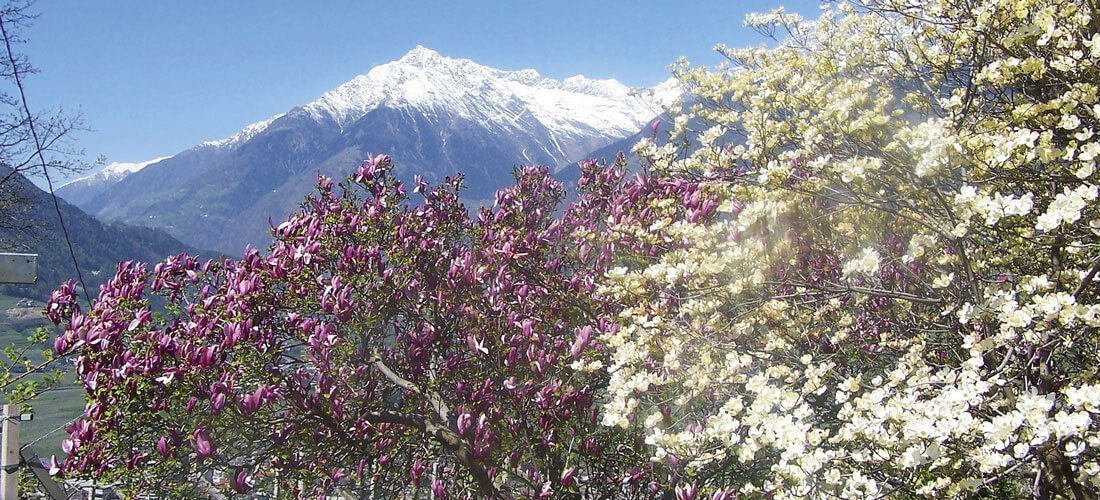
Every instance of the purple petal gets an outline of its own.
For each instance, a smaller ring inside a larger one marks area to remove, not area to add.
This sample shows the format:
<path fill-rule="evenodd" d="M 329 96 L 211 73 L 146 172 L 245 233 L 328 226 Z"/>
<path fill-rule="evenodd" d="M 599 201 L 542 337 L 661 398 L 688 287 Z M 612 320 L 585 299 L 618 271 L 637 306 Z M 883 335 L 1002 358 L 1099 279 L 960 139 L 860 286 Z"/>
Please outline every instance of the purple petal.
<path fill-rule="evenodd" d="M 249 483 L 249 476 L 248 471 L 244 468 L 237 468 L 230 480 L 230 487 L 236 492 L 242 494 L 246 493 L 251 489 L 251 485 Z"/>
<path fill-rule="evenodd" d="M 196 453 L 198 459 L 202 459 L 212 456 L 216 451 L 216 446 L 209 436 L 208 432 L 205 428 L 201 427 L 192 432 L 195 442 L 194 446 Z"/>

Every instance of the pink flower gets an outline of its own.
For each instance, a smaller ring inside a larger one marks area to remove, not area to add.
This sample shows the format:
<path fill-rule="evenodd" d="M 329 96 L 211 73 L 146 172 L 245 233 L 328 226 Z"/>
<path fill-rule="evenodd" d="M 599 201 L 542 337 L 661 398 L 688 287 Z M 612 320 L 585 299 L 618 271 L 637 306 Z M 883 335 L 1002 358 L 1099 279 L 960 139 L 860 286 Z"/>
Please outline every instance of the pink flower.
<path fill-rule="evenodd" d="M 473 333 L 467 335 L 467 345 L 474 353 L 479 354 L 488 354 L 488 350 L 485 346 Z"/>
<path fill-rule="evenodd" d="M 575 483 L 576 472 L 577 472 L 575 467 L 569 467 L 564 470 L 561 476 L 561 485 L 564 487 L 572 487 Z"/>
<path fill-rule="evenodd" d="M 579 329 L 575 340 L 570 351 L 574 360 L 579 359 L 580 355 L 587 346 L 591 338 L 594 329 L 590 326 L 586 326 Z"/>
<path fill-rule="evenodd" d="M 694 500 L 697 493 L 697 485 L 694 483 L 688 486 L 676 487 L 676 500 Z"/>
<path fill-rule="evenodd" d="M 213 414 L 218 414 L 224 406 L 226 399 L 226 393 L 217 393 L 211 400 L 211 410 Z"/>
<path fill-rule="evenodd" d="M 70 345 L 66 337 L 66 334 L 62 334 L 57 337 L 54 342 L 54 350 L 57 355 L 64 355 L 68 350 Z"/>
<path fill-rule="evenodd" d="M 61 463 L 57 459 L 56 455 L 51 455 L 51 456 L 48 462 L 49 467 L 48 472 L 49 476 L 58 476 L 61 472 L 63 468 Z"/>
<path fill-rule="evenodd" d="M 443 483 L 438 479 L 433 479 L 431 486 L 431 489 L 434 496 L 439 499 L 445 499 L 449 498 L 447 491 Z"/>
<path fill-rule="evenodd" d="M 211 439 L 207 431 L 204 427 L 199 427 L 193 431 L 194 443 L 194 450 L 195 448 L 197 458 L 201 460 L 212 456 L 216 451 L 216 445 Z"/>
<path fill-rule="evenodd" d="M 230 480 L 230 485 L 233 490 L 238 493 L 243 494 L 247 492 L 251 489 L 250 478 L 248 471 L 242 467 L 235 468 L 235 470 L 233 475 Z"/>
<path fill-rule="evenodd" d="M 250 416 L 256 412 L 261 407 L 270 391 L 267 387 L 258 387 L 254 393 L 248 394 L 242 397 L 239 404 L 241 413 L 247 416 Z"/>
<path fill-rule="evenodd" d="M 457 430 L 460 435 L 465 436 L 469 433 L 473 426 L 473 420 L 472 416 L 468 413 L 464 412 L 458 416 L 457 421 Z"/>
<path fill-rule="evenodd" d="M 77 309 L 77 299 L 74 287 L 75 287 L 73 280 L 69 280 L 64 283 L 56 290 L 52 292 L 50 297 L 47 302 L 45 310 L 45 314 L 48 319 L 56 325 L 62 321 L 62 315 L 69 311 L 70 308 Z"/>
<path fill-rule="evenodd" d="M 426 469 L 426 465 L 425 461 L 421 459 L 417 459 L 411 464 L 409 472 L 411 482 L 415 485 L 419 485 L 421 477 L 423 473 Z"/>

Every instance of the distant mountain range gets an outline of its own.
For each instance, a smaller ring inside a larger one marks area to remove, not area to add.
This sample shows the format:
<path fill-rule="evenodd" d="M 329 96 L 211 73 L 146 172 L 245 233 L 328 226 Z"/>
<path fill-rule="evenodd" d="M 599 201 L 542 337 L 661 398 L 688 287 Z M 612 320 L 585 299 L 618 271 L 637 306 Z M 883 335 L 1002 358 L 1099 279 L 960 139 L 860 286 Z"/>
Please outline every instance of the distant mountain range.
<path fill-rule="evenodd" d="M 0 224 L 0 251 L 38 254 L 37 284 L 29 285 L 0 285 L 0 293 L 43 300 L 66 279 L 77 279 L 78 273 L 74 267 L 67 243 L 60 228 L 52 198 L 20 174 L 13 174 L 0 187 L 0 199 L 19 199 L 19 207 L 3 207 L 0 217 L 15 217 L 19 220 Z M 162 230 L 116 223 L 103 223 L 86 214 L 71 204 L 61 201 L 59 205 L 89 294 L 94 298 L 98 293 L 98 286 L 113 276 L 117 262 L 127 260 L 158 262 L 169 256 L 184 252 L 209 258 L 219 257 L 216 252 L 201 252 L 178 241 Z M 5 176 L 11 171 L 0 166 L 0 178 Z"/>
<path fill-rule="evenodd" d="M 269 221 L 279 221 L 296 208 L 315 183 L 317 172 L 342 179 L 370 153 L 388 153 L 394 158 L 398 175 L 410 181 L 415 173 L 434 183 L 457 172 L 465 173 L 468 203 L 488 202 L 493 191 L 510 183 L 513 166 L 539 164 L 560 170 L 598 150 L 635 136 L 681 93 L 672 80 L 639 93 L 614 80 L 592 80 L 579 75 L 559 81 L 542 77 L 534 70 L 505 71 L 484 66 L 469 60 L 445 57 L 430 49 L 417 47 L 395 62 L 380 65 L 309 103 L 250 126 L 230 138 L 204 143 L 172 156 L 138 164 L 117 164 L 108 172 L 73 181 L 57 191 L 61 196 L 101 219 L 161 228 L 187 244 L 239 255 L 247 244 L 261 247 L 269 244 Z"/>

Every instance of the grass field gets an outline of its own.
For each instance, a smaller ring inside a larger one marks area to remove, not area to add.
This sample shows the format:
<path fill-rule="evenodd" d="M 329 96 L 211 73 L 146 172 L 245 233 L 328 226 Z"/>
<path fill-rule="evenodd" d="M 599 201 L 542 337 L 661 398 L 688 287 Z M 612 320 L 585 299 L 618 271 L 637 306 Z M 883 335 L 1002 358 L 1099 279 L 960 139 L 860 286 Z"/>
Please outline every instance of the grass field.
<path fill-rule="evenodd" d="M 20 440 L 24 445 L 35 442 L 32 448 L 41 457 L 45 458 L 52 454 L 61 455 L 60 444 L 67 434 L 62 427 L 82 413 L 84 408 L 83 391 L 73 383 L 73 373 L 69 373 L 59 385 L 30 403 L 33 409 L 34 417 L 32 421 L 21 423 Z"/>
<path fill-rule="evenodd" d="M 56 387 L 30 402 L 33 409 L 34 420 L 20 423 L 20 442 L 25 445 L 47 436 L 33 445 L 33 450 L 43 457 L 47 457 L 52 454 L 60 454 L 60 443 L 66 436 L 64 430 L 56 430 L 82 413 L 84 404 L 81 391 L 74 384 L 73 374 L 69 373 Z M 35 301 L 31 307 L 22 307 L 18 304 L 21 298 L 0 294 L 0 349 L 10 346 L 23 346 L 27 344 L 27 339 L 36 328 L 46 326 L 53 328 L 48 321 L 39 314 L 44 304 L 40 301 Z M 52 349 L 52 343 L 33 347 L 26 353 L 33 363 L 43 360 L 41 352 L 45 349 Z M 0 359 L 7 366 L 7 359 Z M 6 397 L 7 391 L 0 391 Z"/>

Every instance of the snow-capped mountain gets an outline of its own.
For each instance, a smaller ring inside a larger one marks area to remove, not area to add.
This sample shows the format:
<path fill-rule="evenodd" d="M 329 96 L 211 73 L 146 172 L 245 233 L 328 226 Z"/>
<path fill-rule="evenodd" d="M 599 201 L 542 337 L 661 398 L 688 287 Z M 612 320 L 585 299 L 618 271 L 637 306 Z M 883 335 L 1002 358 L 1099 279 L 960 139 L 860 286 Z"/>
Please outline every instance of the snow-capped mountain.
<path fill-rule="evenodd" d="M 432 50 L 418 46 L 397 61 L 379 66 L 327 93 L 303 108 L 319 118 L 330 118 L 343 127 L 354 122 L 373 110 L 382 107 L 414 109 L 428 116 L 447 115 L 455 119 L 478 121 L 486 126 L 504 131 L 521 129 L 532 119 L 548 129 L 554 143 L 544 145 L 548 156 L 570 156 L 561 149 L 561 142 L 594 137 L 616 138 L 630 135 L 661 111 L 657 102 L 631 92 L 630 88 L 614 80 L 595 80 L 579 75 L 558 81 L 542 77 L 534 70 L 504 71 L 480 65 L 470 60 L 447 58 Z"/>
<path fill-rule="evenodd" d="M 678 93 L 667 82 L 649 91 L 636 92 L 614 80 L 596 80 L 577 75 L 560 81 L 540 76 L 535 70 L 503 71 L 465 59 L 449 58 L 419 45 L 399 60 L 380 65 L 304 105 L 249 126 L 230 138 L 206 142 L 124 177 L 94 199 L 76 203 L 101 218 L 161 227 L 188 244 L 239 254 L 246 244 L 267 245 L 269 220 L 277 221 L 292 211 L 311 190 L 318 172 L 338 178 L 345 176 L 370 153 L 386 152 L 394 158 L 398 175 L 411 179 L 417 173 L 433 183 L 460 171 L 466 175 L 467 197 L 473 201 L 488 199 L 493 191 L 509 183 L 513 166 L 540 163 L 557 169 L 645 128 Z"/>

